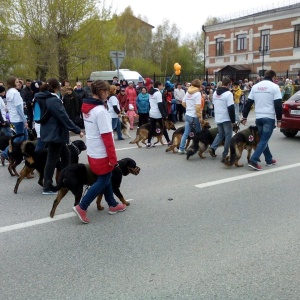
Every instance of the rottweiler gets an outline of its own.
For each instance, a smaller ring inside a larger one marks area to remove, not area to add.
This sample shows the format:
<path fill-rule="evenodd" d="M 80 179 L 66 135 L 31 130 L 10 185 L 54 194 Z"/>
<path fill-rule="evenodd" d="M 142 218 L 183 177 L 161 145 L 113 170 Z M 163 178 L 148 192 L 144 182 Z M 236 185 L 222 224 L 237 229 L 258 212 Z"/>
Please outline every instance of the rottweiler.
<path fill-rule="evenodd" d="M 47 159 L 48 152 L 47 148 L 43 149 L 35 150 L 35 143 L 30 141 L 26 141 L 22 146 L 22 154 L 24 157 L 25 165 L 21 171 L 14 188 L 14 193 L 18 193 L 18 188 L 23 179 L 33 172 L 35 170 L 37 170 L 39 177 L 38 184 L 43 187 L 44 171 Z M 79 155 L 82 151 L 86 150 L 86 144 L 81 140 L 75 140 L 68 145 L 70 152 L 70 164 L 78 163 L 79 159 Z M 61 165 L 59 160 L 56 165 L 56 179 L 58 182 L 58 178 L 61 171 Z"/>
<path fill-rule="evenodd" d="M 178 150 L 183 134 L 184 134 L 185 126 L 183 126 L 175 130 L 172 136 L 172 145 L 170 146 L 165 150 L 166 152 L 173 151 L 173 153 L 176 153 L 175 150 L 176 147 Z M 193 127 L 191 132 L 188 137 L 185 148 L 188 148 L 191 140 L 196 134 L 195 128 Z M 204 120 L 202 120 L 201 123 L 202 130 L 205 130 L 211 128 L 211 127 L 208 121 Z"/>
<path fill-rule="evenodd" d="M 59 178 L 58 185 L 51 187 L 51 190 L 58 191 L 56 198 L 54 201 L 52 209 L 50 213 L 50 217 L 54 217 L 55 212 L 58 205 L 63 198 L 68 192 L 70 190 L 75 197 L 75 201 L 74 206 L 78 205 L 82 196 L 84 186 L 91 186 L 97 179 L 97 175 L 92 173 L 88 164 L 79 163 L 71 165 L 63 170 L 62 171 Z M 136 164 L 134 160 L 130 158 L 125 158 L 118 161 L 118 165 L 116 166 L 112 172 L 112 177 L 111 179 L 113 192 L 120 200 L 124 204 L 129 205 L 130 203 L 126 201 L 121 192 L 120 188 L 123 176 L 127 176 L 128 174 L 139 175 L 140 169 Z M 103 195 L 99 195 L 97 198 L 97 206 L 98 210 L 104 210 L 103 206 L 101 206 L 101 202 Z"/>
<path fill-rule="evenodd" d="M 257 126 L 249 126 L 249 127 L 241 131 L 236 134 L 231 138 L 229 155 L 227 157 L 224 163 L 228 166 L 232 166 L 233 164 L 237 167 L 243 167 L 243 164 L 239 164 L 239 160 L 241 157 L 244 149 L 248 151 L 247 157 L 248 163 L 250 160 L 252 149 L 255 150 L 260 140 Z"/>
<path fill-rule="evenodd" d="M 145 142 L 148 138 L 148 136 L 150 128 L 150 123 L 145 123 L 147 124 L 144 124 L 137 129 L 136 138 L 136 139 L 128 143 L 133 144 L 135 144 L 136 143 L 139 148 L 143 146 L 138 145 L 140 141 L 144 144 L 146 145 L 146 142 Z M 164 145 L 163 140 L 162 142 L 163 132 L 163 128 L 160 128 L 160 126 L 157 122 L 156 125 L 156 130 L 154 135 L 152 136 L 157 138 L 157 140 L 154 144 L 154 145 L 158 143 L 159 142 L 163 145 Z M 167 130 L 176 130 L 175 126 L 173 122 L 169 120 L 165 120 L 164 122 L 164 126 L 165 126 Z"/>

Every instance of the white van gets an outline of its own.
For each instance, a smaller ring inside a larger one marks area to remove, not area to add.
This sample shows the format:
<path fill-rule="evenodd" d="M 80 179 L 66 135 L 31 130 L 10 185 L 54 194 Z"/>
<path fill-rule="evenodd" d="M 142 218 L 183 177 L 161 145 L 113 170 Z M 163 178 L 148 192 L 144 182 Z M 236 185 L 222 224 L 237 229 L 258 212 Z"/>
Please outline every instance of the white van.
<path fill-rule="evenodd" d="M 113 79 L 114 76 L 118 77 L 120 83 L 121 80 L 133 81 L 135 85 L 141 80 L 145 81 L 144 80 L 144 78 L 138 72 L 129 70 L 130 69 L 119 69 L 119 73 L 118 75 L 118 70 L 112 71 L 95 71 L 91 73 L 90 78 L 92 80 L 104 80 L 110 82 L 108 83 L 112 83 Z"/>

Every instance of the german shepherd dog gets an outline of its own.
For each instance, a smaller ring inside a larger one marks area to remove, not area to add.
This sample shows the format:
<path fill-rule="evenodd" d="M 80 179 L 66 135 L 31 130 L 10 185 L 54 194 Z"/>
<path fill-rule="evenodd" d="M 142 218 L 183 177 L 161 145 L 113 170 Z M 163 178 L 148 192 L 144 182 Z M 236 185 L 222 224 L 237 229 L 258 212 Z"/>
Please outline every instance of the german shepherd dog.
<path fill-rule="evenodd" d="M 14 188 L 15 195 L 18 191 L 18 188 L 23 179 L 36 169 L 39 175 L 38 185 L 43 186 L 44 171 L 47 159 L 48 151 L 47 149 L 43 149 L 35 150 L 35 144 L 27 140 L 22 146 L 22 152 L 25 161 L 25 165 L 21 171 Z M 78 163 L 79 159 L 79 155 L 82 151 L 86 150 L 86 144 L 81 140 L 75 140 L 68 145 L 70 152 L 70 164 Z M 57 162 L 56 167 L 57 174 L 56 178 L 58 182 L 58 177 L 61 170 L 61 166 L 60 162 Z"/>
<path fill-rule="evenodd" d="M 248 152 L 247 157 L 248 163 L 250 160 L 252 149 L 255 150 L 260 140 L 257 126 L 249 126 L 249 127 L 239 132 L 232 137 L 230 144 L 230 149 L 229 154 L 225 160 L 225 164 L 228 166 L 232 166 L 233 164 L 237 167 L 243 167 L 243 164 L 238 163 L 240 158 L 241 158 L 243 150 L 246 149 Z"/>
<path fill-rule="evenodd" d="M 146 124 L 144 124 L 137 129 L 136 136 L 135 140 L 131 141 L 130 144 L 134 144 L 136 143 L 139 148 L 143 146 L 141 146 L 139 144 L 140 140 L 143 144 L 147 145 L 145 141 L 148 139 L 148 136 L 150 128 L 150 124 L 148 123 Z M 159 124 L 157 122 L 156 126 L 156 130 L 154 135 L 152 136 L 157 138 L 157 140 L 154 144 L 154 145 L 158 143 L 159 141 L 163 146 L 164 144 L 162 140 L 164 128 L 160 128 Z M 167 130 L 176 130 L 175 126 L 173 122 L 169 120 L 165 120 L 164 122 L 164 126 L 165 126 Z"/>
<path fill-rule="evenodd" d="M 166 152 L 173 151 L 173 153 L 176 153 L 175 150 L 176 147 L 178 150 L 183 134 L 184 134 L 185 126 L 183 126 L 175 130 L 172 136 L 172 145 L 170 146 L 165 150 Z M 190 142 L 196 134 L 195 128 L 193 127 L 192 126 L 192 130 L 189 135 L 187 140 L 185 148 L 188 148 L 190 143 Z M 202 130 L 205 130 L 211 128 L 211 127 L 208 121 L 204 120 L 202 120 L 201 123 Z"/>
<path fill-rule="evenodd" d="M 62 171 L 59 178 L 58 185 L 51 188 L 55 191 L 58 191 L 57 197 L 54 201 L 52 209 L 49 216 L 53 218 L 57 207 L 62 199 L 67 194 L 69 190 L 72 192 L 75 197 L 75 201 L 74 206 L 78 205 L 82 196 L 84 186 L 91 186 L 97 179 L 97 175 L 92 173 L 88 164 L 82 164 L 80 163 L 71 165 L 63 170 Z M 125 158 L 118 161 L 118 166 L 116 166 L 112 172 L 112 176 L 111 180 L 112 184 L 113 192 L 120 200 L 124 204 L 128 206 L 131 204 L 126 201 L 121 192 L 120 188 L 123 176 L 127 176 L 128 174 L 139 175 L 140 169 L 136 164 L 134 160 L 130 158 Z M 104 210 L 103 206 L 101 206 L 101 202 L 103 195 L 99 195 L 97 198 L 97 206 L 98 210 Z"/>
<path fill-rule="evenodd" d="M 193 139 L 193 143 L 187 150 L 187 160 L 193 155 L 197 152 L 198 152 L 198 154 L 201 159 L 205 159 L 206 158 L 203 154 L 213 142 L 215 138 L 218 133 L 218 127 L 213 127 L 215 128 L 211 128 L 203 130 L 199 133 L 197 133 Z M 233 128 L 233 130 L 236 134 L 239 130 L 239 124 L 236 123 Z M 223 145 L 223 141 L 222 143 L 219 145 Z"/>

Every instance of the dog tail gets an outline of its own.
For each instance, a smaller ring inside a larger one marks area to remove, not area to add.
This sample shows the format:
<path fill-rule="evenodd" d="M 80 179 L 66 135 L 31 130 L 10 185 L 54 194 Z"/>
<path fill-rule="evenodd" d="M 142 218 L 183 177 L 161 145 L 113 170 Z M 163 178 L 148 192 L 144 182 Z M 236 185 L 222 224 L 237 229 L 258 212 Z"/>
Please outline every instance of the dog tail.
<path fill-rule="evenodd" d="M 199 141 L 196 137 L 193 141 L 193 144 L 188 148 L 186 152 L 186 156 L 187 160 L 191 157 L 189 156 L 192 156 L 199 151 Z"/>

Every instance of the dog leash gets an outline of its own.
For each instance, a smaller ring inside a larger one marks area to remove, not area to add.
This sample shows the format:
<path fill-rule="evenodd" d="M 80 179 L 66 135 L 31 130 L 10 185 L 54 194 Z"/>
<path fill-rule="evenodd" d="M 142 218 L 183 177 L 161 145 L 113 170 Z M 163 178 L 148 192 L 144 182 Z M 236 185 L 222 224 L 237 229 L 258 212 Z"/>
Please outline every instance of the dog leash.
<path fill-rule="evenodd" d="M 78 156 L 80 153 L 81 153 L 78 147 L 70 140 L 69 145 L 75 148 L 75 149 L 77 153 Z"/>

